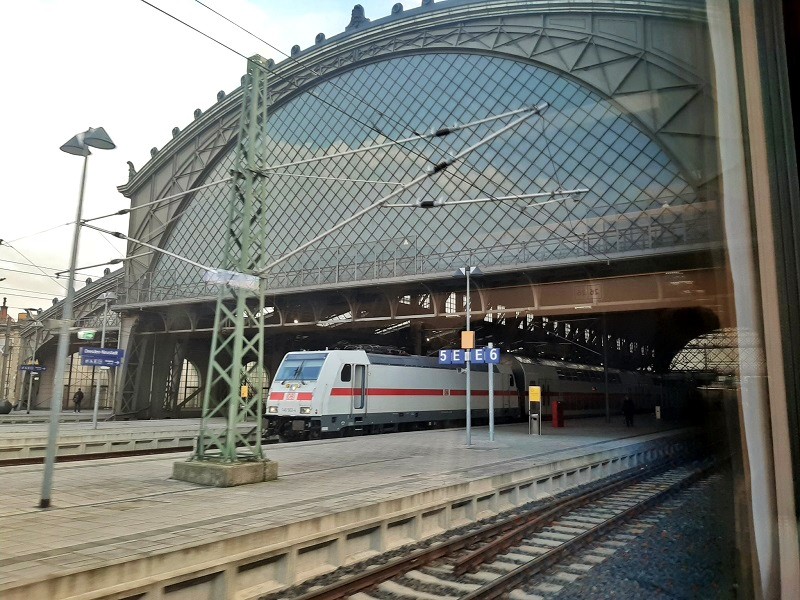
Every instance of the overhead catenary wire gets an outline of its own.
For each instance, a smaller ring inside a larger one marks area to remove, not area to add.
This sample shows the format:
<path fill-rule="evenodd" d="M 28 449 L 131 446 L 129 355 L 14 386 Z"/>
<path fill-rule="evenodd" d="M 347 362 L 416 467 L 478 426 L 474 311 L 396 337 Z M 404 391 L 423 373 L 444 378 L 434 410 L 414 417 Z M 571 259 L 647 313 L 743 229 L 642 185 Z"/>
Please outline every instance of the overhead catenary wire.
<path fill-rule="evenodd" d="M 589 191 L 586 189 L 576 189 L 572 190 L 565 190 L 550 192 L 491 197 L 480 198 L 451 201 L 446 201 L 434 206 L 443 206 L 458 205 L 491 202 L 504 202 L 515 201 L 545 197 L 550 197 L 553 199 L 529 205 L 527 207 L 538 207 L 549 204 L 564 201 L 560 198 L 552 198 L 553 196 L 562 195 L 580 194 Z M 420 203 L 399 203 L 383 205 L 383 208 L 398 208 L 409 207 L 420 208 Z"/>
<path fill-rule="evenodd" d="M 120 257 L 124 257 L 126 255 L 122 252 L 115 246 L 104 236 L 100 236 L 102 240 L 114 250 Z"/>
<path fill-rule="evenodd" d="M 426 134 L 419 134 L 410 137 L 349 150 L 291 162 L 277 165 L 264 167 L 256 171 L 263 174 L 276 169 L 305 165 L 320 161 L 349 156 L 365 152 L 373 151 L 388 147 L 400 145 L 414 141 L 440 137 L 466 129 L 493 122 L 505 118 L 509 118 L 532 110 L 529 105 L 518 109 L 480 119 L 464 124 L 449 127 L 445 126 Z"/>
<path fill-rule="evenodd" d="M 223 47 L 248 60 L 246 56 L 209 35 L 166 11 L 152 4 L 146 0 L 142 0 L 142 2 L 184 25 Z M 317 95 L 309 89 L 307 93 L 321 102 L 339 112 L 370 130 L 390 139 L 378 128 L 357 118 L 349 111 L 344 110 Z M 357 98 L 358 102 L 371 108 L 378 114 L 397 124 L 403 128 L 411 131 L 417 135 L 416 131 L 394 118 L 373 107 L 361 98 Z M 235 25 L 247 33 L 285 55 L 286 54 L 247 30 L 205 5 L 199 3 L 227 21 Z M 451 178 L 456 177 L 471 187 L 475 187 L 482 193 L 489 195 L 483 188 L 468 180 L 458 173 L 450 173 Z M 413 149 L 410 151 L 429 163 L 434 162 L 430 157 L 426 157 L 420 152 Z M 273 71 L 272 76 L 289 83 L 294 83 L 286 77 Z M 316 76 L 320 76 L 309 67 L 304 67 Z M 292 56 L 288 57 L 296 62 L 300 62 Z M 341 88 L 333 82 L 334 87 Z M 466 163 L 470 169 L 475 168 Z"/>
<path fill-rule="evenodd" d="M 133 207 L 126 209 L 122 209 L 118 211 L 104 215 L 83 219 L 83 223 L 117 216 L 125 215 L 137 210 L 155 205 L 163 202 L 181 199 L 182 197 L 200 190 L 231 181 L 233 177 L 229 177 L 211 182 L 173 194 Z"/>
<path fill-rule="evenodd" d="M 194 0 L 199 4 L 221 18 L 264 44 L 298 65 L 305 70 L 317 77 L 321 77 L 322 73 L 315 70 L 290 54 L 283 51 L 275 46 L 204 3 L 200 0 Z M 340 85 L 333 80 L 329 80 L 330 85 L 354 99 L 357 103 L 362 104 L 373 110 L 377 114 L 386 119 L 415 134 L 418 134 L 415 130 L 391 115 L 385 113 L 368 102 L 362 96 L 351 91 Z M 378 129 L 373 126 L 372 129 L 377 132 L 381 133 Z"/>
<path fill-rule="evenodd" d="M 142 2 L 184 25 L 223 47 L 248 60 L 246 56 L 223 43 L 164 10 L 155 6 L 146 0 L 142 0 Z M 309 90 L 307 93 L 321 102 L 344 114 L 349 118 L 380 134 L 385 135 L 372 124 L 366 123 L 355 117 L 349 112 L 343 110 L 332 103 L 321 98 L 316 94 Z M 488 193 L 479 185 L 466 179 L 464 176 L 456 172 L 451 172 L 447 174 L 451 180 L 457 178 L 471 187 L 474 187 L 493 199 L 494 195 Z M 197 2 L 203 6 L 254 37 L 274 48 L 271 44 L 259 38 L 250 32 L 201 2 Z M 555 234 L 554 230 L 545 224 L 540 222 L 537 218 L 527 213 L 524 208 L 513 207 L 530 218 L 534 218 L 538 225 Z M 285 76 L 272 72 L 272 76 L 292 83 Z M 550 165 L 555 169 L 554 161 L 552 155 L 546 150 Z M 428 162 L 433 162 L 433 160 L 416 151 L 411 150 Z M 573 244 L 578 248 L 578 243 L 559 235 L 558 237 Z M 475 167 L 468 162 L 463 163 L 470 169 L 478 171 Z M 559 179 L 554 171 L 553 176 L 554 180 L 558 183 Z M 501 186 L 497 186 L 507 194 L 510 192 Z M 318 74 L 309 67 L 306 69 L 318 76 Z M 602 253 L 606 260 L 610 260 L 610 257 Z M 372 107 L 379 114 L 386 116 L 380 111 Z M 593 252 L 589 251 L 589 255 L 596 256 Z M 369 103 L 360 101 L 370 107 Z M 292 60 L 298 61 L 290 56 Z M 402 125 L 399 121 L 395 121 L 399 124 Z M 543 126 L 542 124 L 544 134 L 544 123 Z"/>
<path fill-rule="evenodd" d="M 253 37 L 287 58 L 305 70 L 318 77 L 322 75 L 309 66 L 304 65 L 300 60 L 281 50 L 270 43 L 204 3 L 200 0 L 194 0 L 199 4 L 242 31 Z M 354 99 L 360 104 L 365 105 L 371 109 L 377 114 L 402 128 L 410 131 L 417 135 L 417 131 L 390 114 L 388 114 L 364 100 L 363 96 L 354 93 L 344 87 L 339 85 L 333 80 L 329 80 L 328 83 L 337 89 Z M 485 190 L 473 183 L 467 181 L 462 177 L 458 178 L 472 187 L 478 188 L 482 193 L 486 194 Z M 412 151 L 416 154 L 428 162 L 434 162 L 428 157 L 426 157 L 417 151 Z M 383 135 L 385 135 L 373 126 L 372 129 Z M 419 138 L 428 142 L 430 138 Z"/>
<path fill-rule="evenodd" d="M 602 353 L 594 349 L 574 341 L 566 337 L 549 330 L 540 326 L 534 324 L 534 328 L 539 329 L 557 338 L 570 343 L 582 349 L 598 355 L 602 355 Z M 570 319 L 565 319 L 563 320 L 567 321 Z"/>
<path fill-rule="evenodd" d="M 350 178 L 329 177 L 279 172 L 271 170 L 308 164 L 333 158 L 337 158 L 372 151 L 386 147 L 395 146 L 413 141 L 438 137 L 443 137 L 448 134 L 475 127 L 518 115 L 531 110 L 531 106 L 518 109 L 472 121 L 464 124 L 441 127 L 426 134 L 420 134 L 404 139 L 326 155 L 303 160 L 266 167 L 255 172 L 265 176 L 275 175 L 314 179 L 368 183 L 379 185 L 388 185 L 403 186 L 402 182 L 369 180 Z M 173 200 L 202 189 L 230 181 L 233 177 L 228 177 L 143 204 L 129 209 L 125 209 L 106 215 L 84 219 L 83 223 L 94 221 L 113 216 L 126 214 L 139 209 L 169 200 Z M 546 108 L 546 102 L 538 108 L 542 111 Z M 174 217 L 166 223 L 173 221 Z"/>
<path fill-rule="evenodd" d="M 128 240 L 132 242 L 152 249 L 156 251 L 207 271 L 216 272 L 217 268 L 198 263 L 180 255 L 170 252 L 159 247 L 140 240 L 132 238 L 120 232 L 110 231 L 82 221 L 82 226 L 87 227 L 114 237 L 120 239 Z"/>
<path fill-rule="evenodd" d="M 522 123 L 532 116 L 539 114 L 548 105 L 544 103 L 538 106 L 528 107 L 523 115 L 448 159 L 441 162 L 430 168 L 423 174 L 369 206 L 357 212 L 327 231 L 268 264 L 258 271 L 258 275 L 262 276 L 271 268 L 303 250 L 369 212 L 381 206 L 407 189 L 430 177 L 442 172 L 452 165 L 457 163 L 470 153 L 479 147 L 486 144 Z M 152 249 L 174 258 L 210 272 L 218 272 L 216 268 L 201 264 L 148 243 L 132 238 L 120 232 L 113 232 L 82 221 L 81 225 L 120 239 L 125 239 Z"/>
<path fill-rule="evenodd" d="M 120 258 L 110 259 L 109 261 L 80 267 L 81 271 L 102 266 L 119 264 L 125 261 L 152 255 L 152 252 L 146 252 L 137 254 Z M 57 271 L 55 274 L 57 278 L 69 271 L 68 269 Z"/>
<path fill-rule="evenodd" d="M 543 102 L 543 107 L 538 106 L 528 107 L 527 113 L 509 123 L 448 159 L 444 160 L 430 168 L 426 172 L 394 191 L 368 206 L 358 211 L 328 230 L 269 263 L 257 271 L 258 275 L 262 276 L 275 266 L 309 247 L 371 211 L 384 205 L 390 200 L 398 196 L 409 188 L 428 178 L 438 174 L 460 161 L 470 153 L 516 127 L 534 115 L 538 115 L 548 104 Z"/>
<path fill-rule="evenodd" d="M 7 240 L 6 242 L 7 244 L 14 243 L 18 241 L 37 236 L 54 230 L 59 228 L 68 226 L 74 224 L 74 220 L 63 224 L 53 226 L 43 230 L 16 238 L 12 240 Z"/>
<path fill-rule="evenodd" d="M 219 45 L 250 62 L 250 58 L 199 29 L 166 11 L 145 0 L 140 1 L 180 23 Z M 371 130 L 381 133 L 373 126 L 357 118 L 345 110 L 309 91 L 309 94 L 324 104 L 343 114 Z M 289 78 L 272 72 L 272 76 L 283 80 L 288 83 L 293 83 Z"/>
<path fill-rule="evenodd" d="M 305 179 L 311 179 L 329 181 L 341 181 L 353 183 L 368 183 L 376 185 L 391 186 L 398 186 L 403 185 L 402 182 L 396 181 L 387 181 L 336 177 L 330 176 L 331 177 L 280 172 L 273 171 L 265 175 L 270 176 L 284 176 Z"/>
<path fill-rule="evenodd" d="M 6 267 L 0 267 L 0 273 L 14 273 L 28 276 L 45 277 L 51 279 L 54 277 L 47 274 L 30 271 L 25 271 L 13 269 L 10 269 Z M 77 272 L 76 275 L 89 276 L 93 276 L 89 273 L 81 272 Z M 58 275 L 55 275 L 56 279 L 58 278 Z"/>
<path fill-rule="evenodd" d="M 45 292 L 35 290 L 31 290 L 22 288 L 0 287 L 0 292 L 11 291 L 17 292 L 21 292 L 23 294 L 16 294 L 26 297 L 34 297 L 42 299 L 49 299 L 53 298 L 53 294 L 48 294 Z"/>
<path fill-rule="evenodd" d="M 8 263 L 9 264 L 18 265 L 29 266 L 29 263 L 10 260 L 8 259 L 0 258 L 0 263 Z M 40 265 L 40 268 L 47 270 L 54 271 L 58 270 L 54 267 L 46 267 Z M 0 269 L 5 268 L 0 264 L 0 265 Z"/>
<path fill-rule="evenodd" d="M 44 272 L 39 266 L 34 263 L 26 256 L 20 251 L 13 246 L 8 242 L 0 239 L 0 244 L 12 249 L 24 259 L 31 266 L 32 266 L 55 282 L 59 286 L 66 290 L 66 287 L 62 283 L 58 281 L 52 276 Z"/>
<path fill-rule="evenodd" d="M 556 232 L 555 228 L 538 219 L 539 210 L 533 215 L 528 212 L 528 208 L 537 208 L 545 203 L 541 203 L 523 207 L 512 204 L 510 208 L 533 220 L 537 226 L 546 230 L 551 235 L 562 241 L 570 244 L 577 249 L 584 250 L 577 242 Z M 597 258 L 601 257 L 608 262 L 612 259 L 604 252 L 600 251 L 599 255 L 591 251 L 587 250 L 587 254 L 593 258 Z M 506 188 L 498 184 L 497 187 L 507 193 Z M 489 195 L 490 199 L 495 199 L 495 196 Z M 468 157 L 464 163 L 469 163 Z"/>

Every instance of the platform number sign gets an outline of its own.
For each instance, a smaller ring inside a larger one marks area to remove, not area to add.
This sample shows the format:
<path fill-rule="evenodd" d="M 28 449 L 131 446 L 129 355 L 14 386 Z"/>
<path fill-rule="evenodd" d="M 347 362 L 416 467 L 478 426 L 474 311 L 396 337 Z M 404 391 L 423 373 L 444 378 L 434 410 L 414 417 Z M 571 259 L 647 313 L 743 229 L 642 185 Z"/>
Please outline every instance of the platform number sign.
<path fill-rule="evenodd" d="M 468 361 L 473 364 L 500 364 L 500 348 L 490 347 L 485 348 L 478 348 L 470 350 L 456 349 L 445 349 L 439 350 L 439 364 L 447 365 L 451 364 L 458 365 L 464 364 Z"/>

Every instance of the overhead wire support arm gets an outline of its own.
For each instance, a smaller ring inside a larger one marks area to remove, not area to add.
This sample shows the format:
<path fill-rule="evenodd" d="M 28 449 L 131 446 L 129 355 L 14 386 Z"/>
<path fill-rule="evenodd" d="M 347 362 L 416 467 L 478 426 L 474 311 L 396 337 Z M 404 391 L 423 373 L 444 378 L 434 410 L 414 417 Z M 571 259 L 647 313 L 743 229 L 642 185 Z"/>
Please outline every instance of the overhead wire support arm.
<path fill-rule="evenodd" d="M 102 266 L 119 264 L 126 261 L 147 256 L 152 255 L 152 252 L 145 252 L 147 253 L 136 254 L 128 257 L 112 259 L 106 262 L 80 267 L 77 268 L 78 271 L 85 271 L 85 270 Z M 55 275 L 57 278 L 68 272 L 68 270 L 64 270 L 60 271 L 56 271 Z"/>
<path fill-rule="evenodd" d="M 224 183 L 232 181 L 233 177 L 229 177 L 215 181 L 189 189 L 167 196 L 127 209 L 122 209 L 118 211 L 101 216 L 83 219 L 82 223 L 86 223 L 92 221 L 128 214 L 134 211 L 164 202 L 174 200 L 200 190 Z"/>
<path fill-rule="evenodd" d="M 475 150 L 512 130 L 532 116 L 540 114 L 548 106 L 547 102 L 518 111 L 526 114 L 516 119 L 453 156 L 447 159 L 427 168 L 426 172 L 370 205 L 358 211 L 348 218 L 319 235 L 257 270 L 256 274 L 262 276 L 279 264 L 296 255 L 354 221 L 359 219 L 366 214 L 385 205 L 389 201 L 428 178 L 440 173 L 461 160 Z"/>
<path fill-rule="evenodd" d="M 198 263 L 180 255 L 170 252 L 151 244 L 130 237 L 120 232 L 113 232 L 87 223 L 82 220 L 81 225 L 112 236 L 116 238 L 132 242 L 149 248 L 156 251 L 204 270 L 212 272 L 217 272 L 217 268 L 212 267 Z"/>
<path fill-rule="evenodd" d="M 265 167 L 254 172 L 263 175 L 268 175 L 277 169 L 305 165 L 329 159 L 344 157 L 420 140 L 439 137 L 502 119 L 534 111 L 536 115 L 544 111 L 549 104 L 544 102 L 539 105 L 531 107 L 525 107 L 463 124 L 442 127 L 427 134 L 421 134 L 397 140 L 365 147 L 287 163 Z"/>
<path fill-rule="evenodd" d="M 423 207 L 446 206 L 469 204 L 491 202 L 509 202 L 539 198 L 553 198 L 550 200 L 528 205 L 528 207 L 537 207 L 556 202 L 562 202 L 561 196 L 569 196 L 586 193 L 590 190 L 583 188 L 578 188 L 570 190 L 557 190 L 550 192 L 540 192 L 536 193 L 502 196 L 480 198 L 461 200 L 438 200 L 425 204 L 421 201 L 410 203 L 387 204 L 382 208 L 402 208 L 409 207 L 418 208 Z"/>

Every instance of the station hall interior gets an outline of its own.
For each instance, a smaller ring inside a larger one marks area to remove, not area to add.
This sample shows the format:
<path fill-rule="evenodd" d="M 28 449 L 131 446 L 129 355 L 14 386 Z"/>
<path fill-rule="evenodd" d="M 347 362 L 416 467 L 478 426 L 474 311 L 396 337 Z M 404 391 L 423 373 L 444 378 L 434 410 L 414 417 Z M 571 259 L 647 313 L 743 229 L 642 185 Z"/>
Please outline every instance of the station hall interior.
<path fill-rule="evenodd" d="M 800 580 L 797 541 L 800 445 L 798 345 L 797 174 L 792 111 L 798 92 L 785 64 L 797 46 L 797 14 L 788 2 L 687 0 L 586 3 L 477 0 L 441 0 L 389 5 L 385 15 L 369 15 L 357 4 L 340 34 L 318 37 L 278 62 L 257 55 L 243 61 L 241 84 L 175 127 L 117 189 L 127 205 L 128 230 L 113 233 L 94 220 L 79 223 L 127 242 L 126 257 L 105 268 L 102 277 L 75 282 L 74 297 L 12 315 L 3 300 L 4 349 L 0 399 L 6 416 L 57 410 L 69 416 L 78 388 L 109 424 L 199 420 L 200 433 L 193 453 L 202 463 L 204 448 L 232 460 L 269 457 L 269 443 L 456 426 L 488 427 L 490 410 L 413 418 L 395 406 L 395 421 L 362 425 L 362 412 L 340 429 L 290 416 L 275 429 L 260 425 L 272 393 L 296 392 L 277 376 L 288 353 L 357 351 L 409 361 L 462 347 L 464 330 L 475 332 L 475 348 L 499 348 L 508 389 L 506 420 L 528 422 L 532 385 L 542 388 L 544 426 L 555 426 L 554 402 L 568 423 L 587 419 L 583 426 L 622 421 L 623 403 L 630 397 L 653 426 L 695 427 L 706 446 L 732 454 L 738 568 L 756 598 L 778 598 Z M 118 362 L 89 364 L 82 349 L 116 349 Z M 552 368 L 552 375 L 529 377 L 528 362 Z M 213 417 L 228 423 L 221 433 L 209 424 Z M 362 379 L 367 413 L 372 402 Z"/>

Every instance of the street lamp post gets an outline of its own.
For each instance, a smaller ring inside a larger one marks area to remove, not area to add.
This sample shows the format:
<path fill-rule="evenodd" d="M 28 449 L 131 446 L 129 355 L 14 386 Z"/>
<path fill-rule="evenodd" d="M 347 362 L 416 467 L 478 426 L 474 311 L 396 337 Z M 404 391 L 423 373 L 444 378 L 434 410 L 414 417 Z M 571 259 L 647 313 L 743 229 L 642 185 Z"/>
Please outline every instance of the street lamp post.
<path fill-rule="evenodd" d="M 112 149 L 117 147 L 102 127 L 89 129 L 76 135 L 59 148 L 67 153 L 84 157 L 71 251 L 67 287 L 60 327 L 54 374 L 54 391 L 52 399 L 45 463 L 45 467 L 39 508 L 48 508 L 51 502 L 52 480 L 56 451 L 59 419 L 63 400 L 63 380 L 70 339 L 70 328 L 73 317 L 74 281 L 83 204 L 88 158 L 91 153 L 89 147 L 100 149 Z"/>
<path fill-rule="evenodd" d="M 0 371 L 0 399 L 8 401 L 6 389 L 9 376 L 8 372 L 10 352 L 11 352 L 11 319 L 7 317 L 5 325 L 5 332 L 3 353 L 2 366 L 2 371 Z M 5 307 L 5 297 L 2 305 Z M 1 282 L 4 278 L 0 278 Z"/>
<path fill-rule="evenodd" d="M 36 354 L 37 354 L 39 343 L 41 330 L 44 326 L 41 321 L 34 320 L 33 325 L 36 329 L 31 363 L 35 365 L 37 364 Z M 36 378 L 32 372 L 29 381 L 26 408 L 26 414 L 30 414 L 31 406 L 31 391 L 34 381 Z"/>
<path fill-rule="evenodd" d="M 466 445 L 471 446 L 471 364 L 469 351 L 467 351 L 465 356 L 466 388 Z M 462 277 L 466 275 L 466 297 L 465 301 L 466 319 L 466 331 L 471 332 L 470 323 L 471 319 L 470 300 L 470 275 L 479 276 L 483 274 L 478 267 L 472 267 L 468 266 L 464 268 L 459 268 L 454 275 L 456 277 Z"/>
<path fill-rule="evenodd" d="M 31 396 L 33 384 L 38 380 L 39 376 L 35 373 L 31 373 L 28 384 L 27 397 L 26 405 L 27 407 L 26 414 L 30 413 Z"/>
<path fill-rule="evenodd" d="M 117 299 L 115 292 L 106 292 L 99 297 L 104 301 L 104 307 L 101 332 L 101 349 L 103 349 L 105 345 L 106 324 L 108 312 L 109 302 Z M 100 371 L 98 368 L 97 381 L 95 385 L 95 395 L 93 411 L 93 428 L 96 429 L 97 427 L 100 393 Z"/>
<path fill-rule="evenodd" d="M 37 365 L 36 355 L 38 351 L 41 328 L 45 327 L 39 319 L 39 315 L 42 313 L 42 309 L 30 308 L 24 308 L 25 311 L 31 324 L 30 326 L 35 328 L 35 333 L 32 351 L 29 357 L 19 357 L 26 361 L 26 364 Z M 26 393 L 25 385 L 27 376 L 28 382 L 26 408 L 26 414 L 30 414 L 31 404 L 31 389 L 33 382 L 33 372 L 23 371 L 19 394 L 18 406 L 22 407 L 23 397 Z"/>

